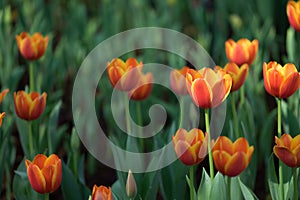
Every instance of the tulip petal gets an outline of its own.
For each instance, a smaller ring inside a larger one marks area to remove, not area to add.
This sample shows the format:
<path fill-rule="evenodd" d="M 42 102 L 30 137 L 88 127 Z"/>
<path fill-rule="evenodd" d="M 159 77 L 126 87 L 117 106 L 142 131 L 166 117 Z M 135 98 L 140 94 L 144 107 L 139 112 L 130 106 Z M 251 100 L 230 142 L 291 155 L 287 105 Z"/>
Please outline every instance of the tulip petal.
<path fill-rule="evenodd" d="M 225 151 L 231 155 L 233 154 L 233 146 L 232 142 L 229 138 L 224 136 L 220 136 L 217 140 L 214 146 L 213 147 L 212 151 L 217 150 Z"/>
<path fill-rule="evenodd" d="M 247 140 L 244 138 L 239 138 L 234 142 L 233 147 L 233 151 L 236 152 L 240 151 L 246 153 L 247 153 L 248 149 L 249 149 L 249 145 Z"/>
<path fill-rule="evenodd" d="M 225 168 L 224 168 L 226 164 L 230 159 L 231 156 L 225 151 L 220 150 L 216 150 L 214 151 L 213 152 L 213 159 L 216 169 L 223 174 L 225 174 Z"/>
<path fill-rule="evenodd" d="M 186 165 L 191 165 L 195 164 L 195 160 L 197 159 L 197 156 L 194 151 L 193 153 L 190 148 L 192 147 L 188 144 L 189 143 L 183 141 L 179 141 L 175 146 L 175 151 L 180 160 Z"/>
<path fill-rule="evenodd" d="M 41 170 L 40 170 L 38 166 L 33 164 L 30 164 L 27 169 L 28 178 L 31 185 L 34 190 L 40 193 L 47 193 L 45 192 L 46 186 L 46 182 Z"/>
<path fill-rule="evenodd" d="M 230 177 L 233 177 L 239 175 L 248 165 L 248 160 L 246 154 L 243 152 L 236 152 L 229 160 L 226 164 L 225 167 L 225 174 Z"/>
<path fill-rule="evenodd" d="M 280 138 L 280 140 L 276 135 L 275 138 L 275 142 L 278 146 L 287 147 L 285 148 L 290 148 L 290 145 L 292 141 L 292 137 L 288 134 L 283 134 Z"/>
<path fill-rule="evenodd" d="M 300 74 L 297 72 L 295 72 L 287 76 L 285 80 L 281 83 L 281 85 L 279 93 L 279 98 L 287 98 L 293 94 L 294 94 L 294 92 L 298 90 L 300 82 Z"/>
<path fill-rule="evenodd" d="M 297 136 L 293 138 L 290 144 L 290 148 L 292 151 L 297 148 L 298 148 L 298 147 L 300 144 L 300 135 L 297 135 Z"/>
<path fill-rule="evenodd" d="M 191 96 L 193 100 L 196 105 L 202 108 L 210 108 L 212 103 L 212 93 L 211 89 L 208 85 L 207 81 L 204 79 L 197 78 L 192 84 L 191 89 Z"/>
<path fill-rule="evenodd" d="M 41 169 L 44 167 L 45 163 L 45 162 L 47 159 L 47 157 L 43 154 L 39 154 L 35 156 L 33 162 L 32 160 L 32 164 L 36 165 Z"/>
<path fill-rule="evenodd" d="M 284 79 L 283 75 L 277 70 L 278 69 L 273 68 L 267 71 L 267 75 L 269 79 L 270 87 L 271 93 L 272 91 L 271 95 L 278 97 L 279 97 L 280 93 L 281 82 L 282 83 Z"/>
<path fill-rule="evenodd" d="M 274 146 L 273 150 L 276 156 L 283 162 L 288 166 L 291 167 L 295 167 L 297 164 L 297 159 L 295 155 L 288 149 L 284 147 Z"/>

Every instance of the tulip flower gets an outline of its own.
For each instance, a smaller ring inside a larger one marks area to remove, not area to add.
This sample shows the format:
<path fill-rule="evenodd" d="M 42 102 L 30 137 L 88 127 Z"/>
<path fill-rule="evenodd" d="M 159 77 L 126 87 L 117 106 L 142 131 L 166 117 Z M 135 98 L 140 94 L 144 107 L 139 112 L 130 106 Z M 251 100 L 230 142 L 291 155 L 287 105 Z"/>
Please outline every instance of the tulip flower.
<path fill-rule="evenodd" d="M 48 36 L 44 37 L 43 36 L 43 35 L 39 33 L 35 33 L 31 36 L 26 32 L 22 32 L 21 34 L 16 36 L 16 40 L 17 42 L 18 48 L 23 57 L 28 60 L 36 60 L 43 56 L 47 47 L 48 43 Z"/>
<path fill-rule="evenodd" d="M 231 63 L 232 62 L 233 62 L 240 66 L 244 64 L 248 64 L 250 66 L 255 58 L 256 55 L 258 50 L 258 46 L 259 42 L 256 39 L 251 42 L 247 39 L 243 38 L 235 42 L 234 40 L 230 39 L 225 42 L 225 48 L 227 57 Z"/>
<path fill-rule="evenodd" d="M 112 200 L 112 192 L 110 187 L 106 187 L 101 185 L 101 186 L 94 185 L 92 192 L 91 200 Z"/>
<path fill-rule="evenodd" d="M 0 114 L 0 128 L 2 125 L 3 118 L 7 115 L 5 114 L 7 113 L 3 112 L 1 113 Z"/>
<path fill-rule="evenodd" d="M 139 75 L 141 68 L 144 64 L 142 62 L 138 63 L 136 59 L 132 58 L 127 59 L 126 62 L 118 58 L 116 58 L 107 64 L 107 68 L 109 79 L 113 87 L 114 87 L 119 90 L 124 91 L 129 91 L 133 89 L 137 84 L 139 80 Z"/>
<path fill-rule="evenodd" d="M 181 161 L 182 162 L 186 165 L 194 165 L 200 163 L 205 157 L 207 153 L 207 138 L 200 129 L 196 129 L 196 128 L 193 129 L 188 132 L 184 129 L 180 128 L 172 138 L 173 143 L 176 155 L 178 156 Z"/>
<path fill-rule="evenodd" d="M 37 154 L 39 155 L 36 155 L 33 161 L 26 160 L 25 163 L 27 168 L 27 172 L 28 178 L 32 188 L 37 192 L 41 194 L 55 192 L 53 191 L 57 190 L 61 183 L 62 179 L 62 166 L 61 161 L 57 155 L 53 154 L 48 157 L 42 154 Z"/>
<path fill-rule="evenodd" d="M 266 91 L 271 95 L 275 97 L 282 98 L 287 98 L 293 94 L 297 91 L 300 85 L 300 74 L 297 70 L 294 64 L 289 63 L 284 65 L 283 67 L 279 64 L 273 61 L 268 63 L 263 63 L 263 68 L 264 84 Z"/>
<path fill-rule="evenodd" d="M 217 66 L 216 69 L 223 70 L 232 77 L 232 83 L 231 92 L 233 92 L 239 89 L 244 83 L 248 75 L 249 68 L 248 64 L 244 64 L 240 67 L 234 63 L 230 62 L 232 63 L 227 63 L 223 69 Z"/>
<path fill-rule="evenodd" d="M 275 137 L 275 141 L 276 145 L 273 147 L 273 151 L 276 156 L 284 163 L 288 166 L 291 167 L 300 167 L 300 135 L 297 135 L 297 136 L 293 138 L 288 134 L 284 133 L 279 139 L 276 135 Z"/>
<path fill-rule="evenodd" d="M 134 199 L 137 193 L 137 189 L 136 182 L 131 170 L 129 170 L 126 183 L 126 193 L 127 195 L 130 199 Z"/>
<path fill-rule="evenodd" d="M 188 92 L 186 86 L 185 80 L 187 72 L 189 69 L 189 67 L 185 66 L 182 69 L 178 70 L 179 69 L 174 69 L 170 74 L 170 84 L 173 91 L 178 95 L 179 95 L 183 96 L 188 94 Z"/>
<path fill-rule="evenodd" d="M 0 104 L 1 104 L 5 96 L 6 96 L 9 91 L 9 89 L 7 89 L 3 90 L 0 94 Z"/>
<path fill-rule="evenodd" d="M 37 92 L 26 93 L 25 91 L 17 91 L 19 92 L 14 92 L 14 102 L 16 113 L 21 119 L 28 120 L 28 121 L 36 119 L 42 114 L 46 105 L 46 98 L 47 94 L 45 92 L 41 95 Z"/>
<path fill-rule="evenodd" d="M 186 81 L 188 92 L 196 105 L 202 108 L 213 108 L 218 106 L 225 100 L 229 93 L 231 89 L 232 83 L 232 79 L 230 75 L 221 70 L 215 71 L 210 68 L 203 68 L 198 71 L 192 70 L 194 69 L 189 69 L 186 76 Z"/>
<path fill-rule="evenodd" d="M 287 14 L 290 25 L 297 31 L 300 31 L 300 1 L 297 2 L 293 1 L 288 1 L 286 9 Z"/>
<path fill-rule="evenodd" d="M 152 73 L 148 73 L 144 75 L 145 74 L 140 73 L 139 80 L 136 87 L 130 91 L 128 92 L 128 96 L 133 100 L 143 100 L 147 98 L 150 94 L 152 89 L 153 77 Z"/>
<path fill-rule="evenodd" d="M 233 177 L 239 175 L 242 171 L 246 169 L 250 162 L 254 150 L 253 146 L 249 147 L 249 145 L 246 139 L 245 138 L 241 138 L 237 139 L 234 143 L 228 138 L 225 136 L 220 136 L 217 140 L 215 144 L 212 149 L 213 158 L 216 169 L 224 175 L 226 175 L 230 177 Z"/>

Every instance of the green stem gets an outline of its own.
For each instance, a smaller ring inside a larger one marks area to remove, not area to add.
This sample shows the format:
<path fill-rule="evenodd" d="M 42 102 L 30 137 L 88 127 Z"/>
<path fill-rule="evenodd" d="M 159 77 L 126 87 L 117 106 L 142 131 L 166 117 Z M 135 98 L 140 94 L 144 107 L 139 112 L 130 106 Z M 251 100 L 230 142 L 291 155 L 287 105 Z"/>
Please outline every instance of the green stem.
<path fill-rule="evenodd" d="M 47 200 L 49 200 L 49 193 L 45 193 L 44 195 L 44 199 Z"/>
<path fill-rule="evenodd" d="M 144 150 L 144 144 L 142 136 L 143 133 L 142 132 L 143 120 L 141 110 L 141 102 L 137 102 L 136 105 L 137 121 L 139 127 L 138 128 L 139 141 L 140 145 L 140 149 L 142 150 L 141 152 L 145 151 Z"/>
<path fill-rule="evenodd" d="M 34 77 L 34 66 L 33 62 L 30 62 L 29 70 L 29 74 L 30 88 L 30 92 L 34 91 L 35 90 Z"/>
<path fill-rule="evenodd" d="M 277 98 L 276 97 L 277 105 L 277 124 L 278 122 L 277 126 L 278 136 L 280 138 L 282 133 L 281 124 L 281 99 Z M 284 193 L 283 176 L 283 164 L 279 159 L 279 184 L 281 192 L 281 199 L 284 200 Z"/>
<path fill-rule="evenodd" d="M 209 159 L 210 175 L 211 180 L 213 180 L 214 176 L 214 168 L 212 155 L 210 143 L 211 141 L 210 129 L 209 114 L 209 109 L 205 109 L 205 121 L 206 131 L 208 135 L 208 149 Z"/>
<path fill-rule="evenodd" d="M 298 200 L 298 181 L 297 168 L 293 168 L 293 172 L 294 186 L 294 200 Z"/>
<path fill-rule="evenodd" d="M 180 114 L 179 123 L 179 127 L 180 129 L 183 125 L 183 121 L 184 107 L 184 97 L 182 96 L 179 97 L 180 109 Z"/>
<path fill-rule="evenodd" d="M 245 101 L 245 91 L 244 87 L 246 86 L 243 85 L 240 89 L 240 104 L 243 105 Z"/>
<path fill-rule="evenodd" d="M 231 200 L 231 177 L 227 177 L 227 200 Z"/>
<path fill-rule="evenodd" d="M 231 103 L 233 118 L 234 128 L 234 132 L 237 140 L 238 137 L 239 139 L 239 132 L 238 121 L 236 108 L 235 101 L 234 93 L 232 93 L 231 98 Z"/>
<path fill-rule="evenodd" d="M 125 99 L 124 97 L 125 109 L 126 125 L 127 132 L 129 133 L 131 132 L 130 119 L 130 115 L 129 104 L 128 100 L 127 93 L 124 95 Z"/>
<path fill-rule="evenodd" d="M 11 199 L 11 175 L 9 167 L 9 166 L 8 162 L 5 167 L 6 177 L 6 199 L 9 200 Z"/>
<path fill-rule="evenodd" d="M 30 158 L 33 158 L 34 151 L 33 147 L 33 143 L 32 130 L 32 125 L 31 121 L 28 121 L 28 133 L 29 147 L 29 154 Z"/>
<path fill-rule="evenodd" d="M 194 200 L 194 192 L 193 194 L 194 186 L 194 166 L 191 166 L 190 169 L 190 185 L 191 183 L 190 192 L 190 200 Z"/>

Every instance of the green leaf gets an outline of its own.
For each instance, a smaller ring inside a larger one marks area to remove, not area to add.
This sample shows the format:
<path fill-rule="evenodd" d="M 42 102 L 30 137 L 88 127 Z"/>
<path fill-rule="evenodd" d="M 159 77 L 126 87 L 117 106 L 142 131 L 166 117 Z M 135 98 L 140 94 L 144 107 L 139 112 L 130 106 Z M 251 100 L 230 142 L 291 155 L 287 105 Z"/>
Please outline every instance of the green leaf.
<path fill-rule="evenodd" d="M 196 199 L 200 200 L 205 199 L 209 199 L 211 188 L 211 181 L 210 177 L 205 170 L 205 169 L 203 166 L 202 176 L 200 184 L 197 191 L 197 196 L 198 198 Z"/>
<path fill-rule="evenodd" d="M 195 190 L 193 182 L 192 184 L 188 176 L 186 174 L 186 180 L 188 184 L 190 191 L 192 190 L 193 199 L 196 199 L 197 197 L 196 191 Z M 190 198 L 191 200 L 191 197 Z"/>
<path fill-rule="evenodd" d="M 238 177 L 231 177 L 231 199 L 243 199 L 242 196 L 242 192 L 239 184 Z"/>
<path fill-rule="evenodd" d="M 221 173 L 218 172 L 215 177 L 212 183 L 210 195 L 210 200 L 219 200 L 226 199 L 226 194 L 227 196 L 226 189 L 226 185 L 224 177 Z"/>
<path fill-rule="evenodd" d="M 244 199 L 251 200 L 258 200 L 258 199 L 254 193 L 245 185 L 244 184 L 239 177 L 237 178 L 239 185 L 239 186 L 242 192 L 242 194 L 244 198 Z"/>
<path fill-rule="evenodd" d="M 271 196 L 273 200 L 279 200 L 279 186 L 277 177 L 275 169 L 274 162 L 273 154 L 272 154 L 269 159 L 268 163 L 267 172 L 268 183 Z"/>
<path fill-rule="evenodd" d="M 289 62 L 295 62 L 295 43 L 296 45 L 295 36 L 295 31 L 291 26 L 289 29 L 288 27 L 286 38 L 286 43 L 288 58 Z"/>
<path fill-rule="evenodd" d="M 47 129 L 48 135 L 48 142 L 49 152 L 50 154 L 54 152 L 55 151 L 55 147 L 58 146 L 58 142 L 60 142 L 60 140 L 59 140 L 61 135 L 58 135 L 56 129 L 57 131 L 57 126 L 59 114 L 60 108 L 62 103 L 60 100 L 54 107 L 52 111 L 51 112 L 49 119 L 48 126 L 48 131 Z"/>

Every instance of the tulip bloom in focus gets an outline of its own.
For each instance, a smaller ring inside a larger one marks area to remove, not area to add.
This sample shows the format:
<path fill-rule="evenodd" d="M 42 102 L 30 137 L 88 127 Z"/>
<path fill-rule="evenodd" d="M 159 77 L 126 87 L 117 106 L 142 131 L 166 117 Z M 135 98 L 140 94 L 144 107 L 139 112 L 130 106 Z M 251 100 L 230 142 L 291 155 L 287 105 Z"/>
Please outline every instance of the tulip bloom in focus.
<path fill-rule="evenodd" d="M 235 42 L 234 40 L 230 39 L 225 42 L 225 48 L 227 57 L 230 62 L 233 62 L 240 66 L 244 64 L 248 64 L 250 66 L 254 60 L 258 50 L 258 46 L 259 42 L 256 39 L 251 42 L 247 39 L 243 38 Z"/>
<path fill-rule="evenodd" d="M 188 132 L 184 129 L 180 128 L 176 133 L 175 136 L 172 136 L 172 140 L 174 145 L 174 147 L 176 154 L 182 162 L 186 165 L 194 165 L 200 163 L 205 157 L 207 153 L 207 137 L 204 136 L 203 132 L 199 129 L 194 128 Z"/>
<path fill-rule="evenodd" d="M 26 32 L 22 32 L 21 34 L 16 36 L 17 45 L 20 52 L 25 59 L 32 60 L 36 60 L 43 56 L 47 47 L 48 43 L 48 36 L 44 37 L 39 33 L 35 33 L 31 36 Z"/>
<path fill-rule="evenodd" d="M 119 90 L 124 91 L 129 91 L 131 90 L 135 87 L 139 80 L 139 75 L 141 68 L 144 64 L 142 62 L 138 63 L 136 59 L 132 58 L 127 59 L 126 62 L 118 58 L 116 58 L 111 61 L 111 62 L 107 64 L 107 68 L 109 79 L 113 87 L 114 87 Z"/>
<path fill-rule="evenodd" d="M 293 138 L 288 134 L 284 134 L 279 138 L 275 136 L 275 141 L 276 145 L 273 147 L 273 151 L 276 156 L 284 163 L 288 166 L 291 167 L 300 167 L 300 135 L 297 135 L 297 136 Z"/>
<path fill-rule="evenodd" d="M 94 186 L 92 191 L 92 195 L 90 199 L 93 200 L 112 200 L 112 192 L 110 187 L 100 186 L 99 187 L 95 185 Z"/>
<path fill-rule="evenodd" d="M 288 1 L 286 10 L 288 18 L 290 24 L 296 31 L 300 31 L 300 1 L 296 2 L 294 1 Z"/>
<path fill-rule="evenodd" d="M 9 89 L 7 89 L 3 90 L 0 94 L 0 104 L 1 104 L 5 96 L 6 96 L 9 91 Z"/>
<path fill-rule="evenodd" d="M 212 150 L 214 163 L 217 170 L 223 174 L 224 175 L 228 175 L 226 176 L 233 177 L 239 175 L 242 171 L 246 169 L 250 162 L 254 150 L 253 146 L 249 147 L 249 145 L 246 139 L 245 138 L 241 138 L 237 139 L 234 143 L 228 138 L 224 136 L 220 136 L 217 140 Z"/>
<path fill-rule="evenodd" d="M 299 73 L 294 65 L 290 63 L 286 64 L 282 67 L 281 65 L 276 62 L 272 61 L 273 62 L 265 63 L 263 64 L 263 68 L 264 84 L 266 91 L 271 95 L 275 97 L 282 98 L 287 98 L 293 94 L 297 91 L 300 85 L 300 73 Z"/>
<path fill-rule="evenodd" d="M 216 67 L 216 69 L 223 70 L 232 77 L 232 83 L 231 92 L 233 92 L 239 89 L 244 83 L 248 75 L 249 68 L 248 64 L 244 64 L 240 67 L 234 63 L 230 62 L 232 63 L 227 63 L 223 69 L 219 67 Z"/>
<path fill-rule="evenodd" d="M 14 92 L 14 102 L 16 113 L 21 119 L 28 120 L 28 121 L 36 119 L 42 114 L 46 105 L 46 98 L 47 94 L 45 92 L 41 95 L 37 92 L 26 93 L 25 91 L 17 91 L 19 92 Z"/>
<path fill-rule="evenodd" d="M 170 84 L 172 89 L 177 95 L 181 95 L 183 96 L 188 94 L 188 92 L 186 86 L 186 80 L 185 80 L 187 72 L 189 69 L 189 67 L 185 66 L 183 68 L 179 70 L 175 69 L 170 73 Z"/>
<path fill-rule="evenodd" d="M 229 93 L 231 89 L 232 83 L 232 79 L 230 75 L 221 70 L 215 71 L 210 68 L 203 68 L 198 71 L 192 70 L 194 69 L 189 69 L 186 76 L 186 82 L 188 91 L 192 99 L 196 105 L 202 108 L 213 108 L 218 106 L 225 100 Z"/>
<path fill-rule="evenodd" d="M 49 193 L 53 192 L 60 186 L 62 178 L 62 166 L 61 161 L 57 155 L 53 154 L 48 157 L 42 154 L 37 154 L 39 155 L 36 155 L 33 161 L 26 160 L 25 163 L 27 168 L 27 172 L 28 178 L 32 188 L 37 192 L 40 193 Z"/>
<path fill-rule="evenodd" d="M 147 98 L 150 94 L 152 90 L 153 77 L 152 73 L 148 73 L 144 75 L 145 74 L 140 73 L 139 80 L 139 81 L 137 84 L 136 88 L 135 88 L 128 92 L 130 99 L 137 100 L 143 100 Z"/>

